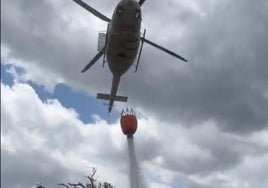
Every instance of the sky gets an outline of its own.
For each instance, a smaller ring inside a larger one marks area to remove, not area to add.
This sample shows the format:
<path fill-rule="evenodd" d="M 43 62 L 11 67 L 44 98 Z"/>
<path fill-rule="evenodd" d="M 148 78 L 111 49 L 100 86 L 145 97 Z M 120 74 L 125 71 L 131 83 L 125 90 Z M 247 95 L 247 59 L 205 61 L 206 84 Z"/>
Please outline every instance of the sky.
<path fill-rule="evenodd" d="M 134 73 L 134 66 L 122 77 L 118 93 L 129 97 L 128 103 L 115 103 L 112 113 L 108 115 L 106 103 L 95 98 L 97 92 L 109 92 L 112 76 L 107 65 L 103 69 L 101 60 L 83 75 L 79 72 L 97 52 L 97 42 L 98 32 L 106 29 L 107 25 L 70 0 L 23 0 L 1 0 L 1 187 L 10 188 L 34 188 L 36 183 L 40 182 L 47 188 L 58 187 L 57 183 L 85 181 L 84 175 L 89 174 L 91 166 L 97 168 L 98 181 L 108 181 L 118 188 L 128 186 L 128 160 L 126 139 L 120 129 L 120 113 L 123 108 L 133 108 L 136 112 L 138 120 L 138 129 L 134 138 L 137 157 L 148 187 L 161 188 L 268 188 L 268 65 L 267 61 L 268 57 L 268 0 L 252 0 L 213 0 L 171 0 L 167 1 L 147 0 L 142 6 L 142 30 L 146 28 L 146 38 L 166 47 L 188 59 L 187 63 L 180 61 L 146 44 L 144 46 L 138 72 Z M 110 18 L 118 0 L 102 0 L 96 1 L 84 0 Z"/>

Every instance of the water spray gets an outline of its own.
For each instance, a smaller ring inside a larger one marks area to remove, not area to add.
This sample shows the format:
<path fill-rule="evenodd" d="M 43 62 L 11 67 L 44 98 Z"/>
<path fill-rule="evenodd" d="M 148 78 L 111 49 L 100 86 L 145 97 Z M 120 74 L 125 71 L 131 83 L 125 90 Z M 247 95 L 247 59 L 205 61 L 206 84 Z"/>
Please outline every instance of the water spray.
<path fill-rule="evenodd" d="M 134 145 L 134 139 L 133 135 L 134 135 L 137 129 L 137 119 L 133 110 L 131 109 L 129 109 L 124 110 L 126 111 L 122 110 L 121 117 L 120 121 L 121 125 L 122 132 L 127 136 L 128 148 L 129 153 L 130 169 L 130 175 L 129 173 L 130 179 L 130 188 L 141 188 L 145 187 L 145 185 L 143 179 L 141 175 L 140 169 L 139 169 L 136 157 Z"/>

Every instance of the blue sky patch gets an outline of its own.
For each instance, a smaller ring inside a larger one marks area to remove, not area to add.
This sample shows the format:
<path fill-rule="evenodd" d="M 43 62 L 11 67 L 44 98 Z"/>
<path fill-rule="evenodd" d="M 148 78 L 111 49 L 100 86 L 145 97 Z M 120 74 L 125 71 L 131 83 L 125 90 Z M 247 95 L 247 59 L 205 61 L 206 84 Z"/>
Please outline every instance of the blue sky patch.
<path fill-rule="evenodd" d="M 64 84 L 57 84 L 55 88 L 54 93 L 50 93 L 46 91 L 44 86 L 31 81 L 26 82 L 33 88 L 41 100 L 44 101 L 48 99 L 57 99 L 64 107 L 69 108 L 73 108 L 79 115 L 79 119 L 85 123 L 89 123 L 94 121 L 93 115 L 97 114 L 103 119 L 107 120 L 110 123 L 114 123 L 120 116 L 119 112 L 112 111 L 111 115 L 108 112 L 108 106 L 104 105 L 105 101 L 101 101 L 89 96 L 85 93 L 78 91 L 76 91 Z M 1 63 L 1 82 L 7 85 L 12 86 L 14 83 L 14 79 L 13 75 L 8 72 L 8 70 L 12 65 L 5 65 Z M 22 68 L 15 67 L 16 72 L 19 74 L 24 74 L 25 72 Z"/>
<path fill-rule="evenodd" d="M 12 66 L 10 65 L 5 65 L 1 63 L 1 82 L 5 84 L 6 85 L 12 86 L 14 84 L 14 80 L 13 76 L 9 73 L 8 74 L 7 69 L 8 69 Z"/>

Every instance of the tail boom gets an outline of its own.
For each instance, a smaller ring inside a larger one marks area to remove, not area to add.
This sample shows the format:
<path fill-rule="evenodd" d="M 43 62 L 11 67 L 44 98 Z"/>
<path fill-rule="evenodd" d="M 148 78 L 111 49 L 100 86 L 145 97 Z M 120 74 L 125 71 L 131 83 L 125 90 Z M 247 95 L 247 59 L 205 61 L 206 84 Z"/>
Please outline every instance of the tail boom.
<path fill-rule="evenodd" d="M 113 79 L 111 91 L 111 94 L 98 93 L 97 95 L 97 99 L 108 100 L 109 100 L 109 109 L 108 107 L 109 114 L 112 110 L 112 109 L 114 101 L 125 102 L 127 102 L 128 98 L 129 97 L 123 96 L 118 96 L 116 95 L 118 88 L 120 80 L 120 76 L 114 76 Z"/>

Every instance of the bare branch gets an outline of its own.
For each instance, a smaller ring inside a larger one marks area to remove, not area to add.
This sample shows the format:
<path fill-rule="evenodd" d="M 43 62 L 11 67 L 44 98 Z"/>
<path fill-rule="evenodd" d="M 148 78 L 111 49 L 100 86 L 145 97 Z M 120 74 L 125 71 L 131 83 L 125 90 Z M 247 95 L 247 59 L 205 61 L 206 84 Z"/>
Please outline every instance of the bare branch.
<path fill-rule="evenodd" d="M 37 188 L 46 188 L 41 184 L 43 183 L 38 183 L 36 184 Z"/>
<path fill-rule="evenodd" d="M 94 177 L 97 171 L 98 170 L 94 167 L 90 168 L 92 169 L 92 171 L 91 175 L 85 176 L 85 177 L 89 179 L 91 187 L 95 188 L 94 187 L 96 186 L 94 185 L 96 180 L 95 179 Z"/>
<path fill-rule="evenodd" d="M 83 188 L 87 188 L 80 182 L 77 184 L 68 183 L 68 185 L 75 187 L 78 187 L 79 186 Z"/>
<path fill-rule="evenodd" d="M 91 177 L 93 178 L 95 175 L 97 171 L 98 170 L 94 167 L 92 167 L 92 173 Z"/>
<path fill-rule="evenodd" d="M 58 185 L 65 186 L 63 187 L 70 188 L 69 186 L 63 183 L 59 183 Z"/>

